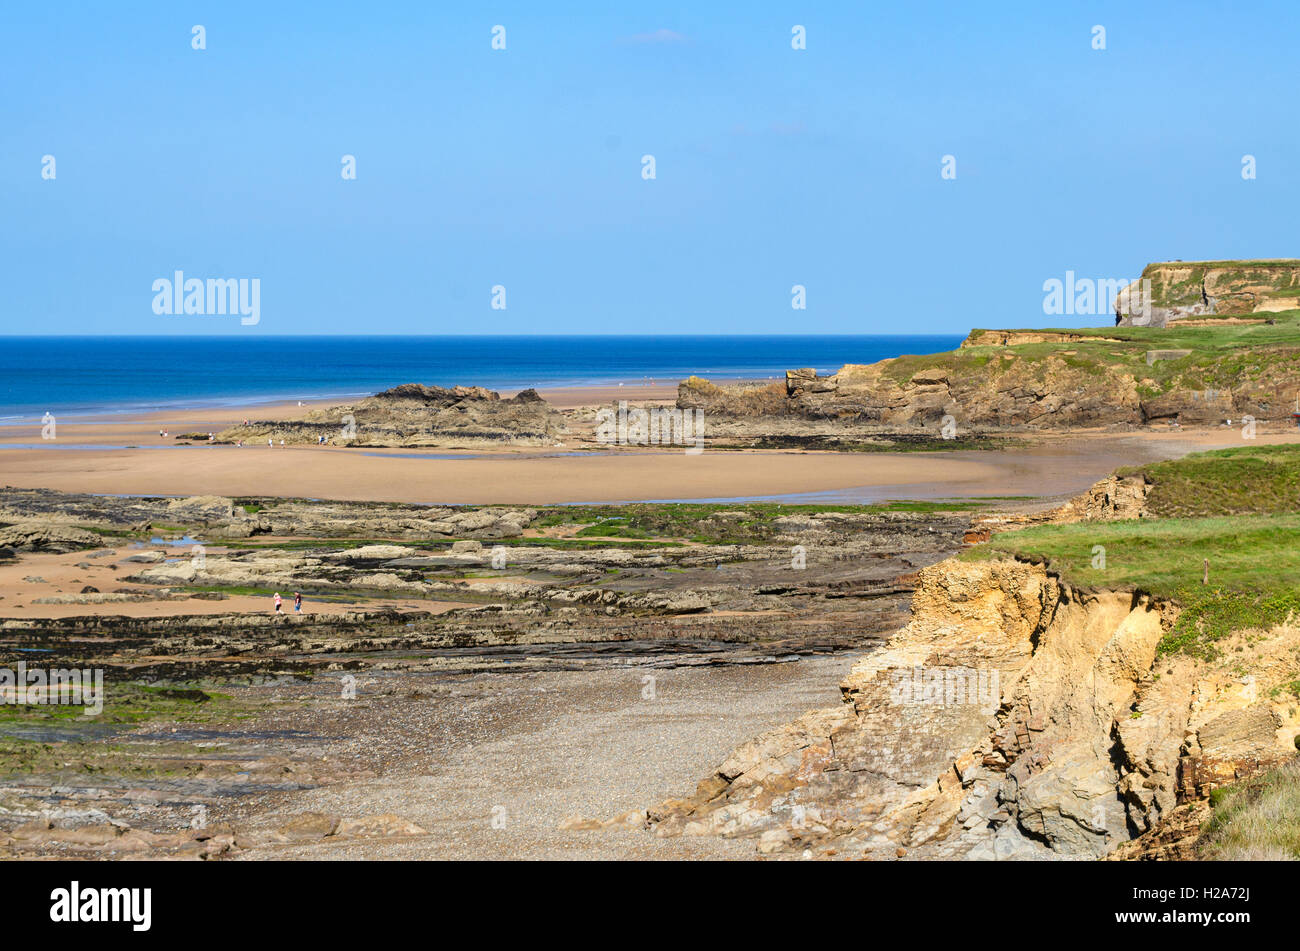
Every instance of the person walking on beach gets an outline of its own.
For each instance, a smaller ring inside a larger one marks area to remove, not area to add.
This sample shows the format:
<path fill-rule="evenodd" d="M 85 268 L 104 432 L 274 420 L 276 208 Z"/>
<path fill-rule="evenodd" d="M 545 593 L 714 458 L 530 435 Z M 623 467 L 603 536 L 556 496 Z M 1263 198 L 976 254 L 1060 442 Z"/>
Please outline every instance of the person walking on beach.
<path fill-rule="evenodd" d="M 274 444 L 273 442 L 273 438 L 269 437 L 268 438 L 268 447 L 273 448 Z"/>
<path fill-rule="evenodd" d="M 282 599 L 280 593 L 277 591 L 274 595 L 274 611 L 277 615 L 281 614 L 282 608 Z"/>
<path fill-rule="evenodd" d="M 302 608 L 302 597 L 299 591 L 294 593 L 294 608 L 295 614 L 301 614 Z"/>

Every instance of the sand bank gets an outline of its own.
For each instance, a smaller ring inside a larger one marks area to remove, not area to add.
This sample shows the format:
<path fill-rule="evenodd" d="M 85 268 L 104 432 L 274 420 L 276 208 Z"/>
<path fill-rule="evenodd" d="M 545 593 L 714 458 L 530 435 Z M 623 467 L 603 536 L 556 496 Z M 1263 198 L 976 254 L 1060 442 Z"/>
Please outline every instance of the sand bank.
<path fill-rule="evenodd" d="M 1023 449 L 924 453 L 835 453 L 792 451 L 706 451 L 693 457 L 681 451 L 614 450 L 569 454 L 546 451 L 486 454 L 354 449 L 335 447 L 200 446 L 166 451 L 138 449 L 0 450 L 0 484 L 109 494 L 267 496 L 446 504 L 604 502 L 638 500 L 759 498 L 804 493 L 842 493 L 835 501 L 981 496 L 1057 496 L 1081 491 L 1117 466 L 1180 456 L 1192 450 L 1242 444 L 1236 431 L 1199 433 L 1099 434 L 1037 439 Z M 1300 441 L 1291 434 L 1260 437 L 1260 441 Z"/>

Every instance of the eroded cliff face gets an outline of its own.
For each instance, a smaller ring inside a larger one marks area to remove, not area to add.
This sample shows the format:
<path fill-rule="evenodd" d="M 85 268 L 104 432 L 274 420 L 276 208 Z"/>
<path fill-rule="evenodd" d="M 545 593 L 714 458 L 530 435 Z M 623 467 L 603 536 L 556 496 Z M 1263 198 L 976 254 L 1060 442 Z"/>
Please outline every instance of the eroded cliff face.
<path fill-rule="evenodd" d="M 933 366 L 916 369 L 892 359 L 869 365 L 847 364 L 832 376 L 819 376 L 812 369 L 788 370 L 785 385 L 716 384 L 694 377 L 679 384 L 677 407 L 707 412 L 712 435 L 775 420 L 789 429 L 812 431 L 819 424 L 854 423 L 864 432 L 927 429 L 938 435 L 946 416 L 963 432 L 1149 425 L 1153 423 L 1215 424 L 1249 415 L 1261 422 L 1289 419 L 1300 388 L 1292 350 L 1260 348 L 1257 371 L 1228 386 L 1209 388 L 1191 377 L 1162 391 L 1145 374 L 1146 364 L 1112 364 L 1082 359 L 1071 349 L 1030 358 L 1009 345 L 1005 352 L 937 354 Z M 1213 380 L 1214 367 L 1202 370 Z"/>
<path fill-rule="evenodd" d="M 877 858 L 1097 858 L 1154 827 L 1181 802 L 1207 795 L 1210 788 L 1294 756 L 1293 738 L 1300 729 L 1295 697 L 1271 690 L 1294 676 L 1300 631 L 1286 628 L 1263 640 L 1243 641 L 1231 667 L 1156 655 L 1161 637 L 1176 618 L 1176 609 L 1129 592 L 1086 592 L 1068 587 L 1041 567 L 1012 561 L 973 563 L 949 560 L 922 570 L 913 602 L 913 620 L 879 651 L 858 663 L 842 685 L 842 705 L 813 712 L 738 749 L 689 799 L 666 802 L 648 813 L 657 835 L 753 836 L 760 853 Z"/>
<path fill-rule="evenodd" d="M 849 421 L 890 430 L 902 427 L 939 427 L 946 415 L 963 426 L 984 429 L 1094 426 L 1143 421 L 1136 379 L 1121 372 L 1101 386 L 1094 371 L 1071 364 L 1069 352 L 1028 362 L 1010 353 L 955 370 L 936 365 L 901 378 L 892 360 L 870 365 L 847 364 L 831 377 L 820 377 L 810 369 L 788 371 L 786 386 L 719 386 L 694 377 L 679 385 L 678 407 L 699 409 L 711 414 L 711 423 L 725 424 L 726 417 L 783 417 L 788 419 Z"/>
<path fill-rule="evenodd" d="M 1236 316 L 1271 313 L 1300 307 L 1300 260 L 1266 260 L 1256 261 L 1162 262 L 1147 265 L 1139 280 L 1120 291 L 1114 303 L 1117 325 L 1165 327 L 1170 322 L 1210 315 Z M 1143 281 L 1150 280 L 1151 307 L 1134 313 L 1127 312 L 1124 301 L 1144 302 Z"/>

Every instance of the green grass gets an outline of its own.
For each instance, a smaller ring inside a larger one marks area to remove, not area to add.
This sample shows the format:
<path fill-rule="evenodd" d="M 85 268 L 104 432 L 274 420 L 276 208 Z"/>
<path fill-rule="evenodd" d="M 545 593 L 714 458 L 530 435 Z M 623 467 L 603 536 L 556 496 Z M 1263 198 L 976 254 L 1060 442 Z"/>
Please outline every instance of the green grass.
<path fill-rule="evenodd" d="M 1077 374 L 1080 385 L 1095 386 L 1130 376 L 1144 399 L 1187 390 L 1229 389 L 1292 373 L 1300 354 L 1300 309 L 1259 316 L 1274 323 L 1180 327 L 1176 321 L 1167 328 L 1139 327 L 1048 328 L 1013 332 L 1066 334 L 1083 339 L 1024 344 L 1007 347 L 987 345 L 970 346 L 938 354 L 902 356 L 884 363 L 880 369 L 884 376 L 903 384 L 921 370 L 946 369 L 951 377 L 990 383 L 1014 367 L 1029 378 L 1042 381 L 1049 369 Z M 1179 359 L 1146 364 L 1147 350 L 1187 349 L 1193 352 Z M 974 329 L 971 336 L 987 331 Z"/>
<path fill-rule="evenodd" d="M 338 603 L 364 602 L 374 598 L 388 598 L 396 596 L 403 596 L 403 592 L 380 589 L 350 589 L 344 590 L 332 589 L 322 592 L 312 591 L 305 588 L 294 589 L 289 586 L 281 588 L 228 585 L 189 585 L 185 586 L 172 586 L 172 591 L 191 592 L 217 592 L 232 596 L 263 597 L 270 600 L 277 591 L 284 595 L 296 589 L 305 597 L 317 602 Z M 287 604 L 285 613 L 291 613 Z"/>
<path fill-rule="evenodd" d="M 104 707 L 97 716 L 84 716 L 84 706 L 68 704 L 0 705 L 0 731 L 5 724 L 57 723 L 61 725 L 75 725 L 81 723 L 137 724 L 157 718 L 178 722 L 208 721 L 220 717 L 233 715 L 235 711 L 229 695 L 202 689 L 192 684 L 152 685 L 108 681 L 103 686 Z"/>
<path fill-rule="evenodd" d="M 1289 682 L 1277 685 L 1270 692 L 1270 697 L 1277 698 L 1287 694 L 1297 699 L 1300 699 L 1300 678 Z"/>
<path fill-rule="evenodd" d="M 1275 321 L 1270 323 L 1213 324 L 1206 326 L 1181 326 L 1178 320 L 1164 328 L 1141 327 L 1046 328 L 1042 331 L 1098 338 L 1098 343 L 1119 342 L 1109 344 L 1109 350 L 1123 352 L 1129 348 L 1140 349 L 1143 354 L 1149 349 L 1186 349 L 1210 351 L 1232 351 L 1247 347 L 1300 347 L 1300 309 L 1279 312 L 1244 316 Z M 1020 345 L 1057 350 L 1096 346 L 1086 339 L 1078 343 L 1051 343 Z M 993 347 L 972 349 L 999 352 L 1014 348 Z M 1024 330 L 1016 333 L 1031 333 L 1036 331 Z"/>
<path fill-rule="evenodd" d="M 152 537 L 150 532 L 124 530 L 91 525 L 77 525 L 76 527 L 108 539 L 142 539 Z"/>
<path fill-rule="evenodd" d="M 536 529 L 574 525 L 582 526 L 576 533 L 578 539 L 599 538 L 634 539 L 684 539 L 707 544 L 734 544 L 763 541 L 777 534 L 776 520 L 785 516 L 830 513 L 858 514 L 967 512 L 982 509 L 998 499 L 974 499 L 970 500 L 900 501 L 873 505 L 797 504 L 762 502 L 707 503 L 633 503 L 622 505 L 561 506 L 542 509 L 532 527 Z M 559 540 L 528 539 L 524 541 L 558 547 Z"/>
<path fill-rule="evenodd" d="M 1183 608 L 1177 622 L 1160 646 L 1161 653 L 1182 652 L 1205 657 L 1218 656 L 1214 643 L 1235 630 L 1272 627 L 1300 614 L 1300 515 L 1257 516 L 1143 520 L 1039 526 L 1002 534 L 958 556 L 971 561 L 1010 556 L 1045 564 L 1070 584 L 1087 589 L 1136 590 L 1178 603 Z M 1105 568 L 1093 568 L 1094 545 L 1105 548 Z M 1210 561 L 1210 584 L 1202 585 L 1203 560 Z"/>
<path fill-rule="evenodd" d="M 1294 512 L 1300 497 L 1300 444 L 1271 446 L 1244 445 L 1238 448 L 1192 454 L 1181 459 L 1120 470 L 1118 474 L 1142 474 L 1151 485 L 1147 501 L 1148 511 L 1157 516 L 1203 516 Z"/>
<path fill-rule="evenodd" d="M 579 530 L 576 534 L 577 537 L 601 537 L 605 538 L 614 537 L 644 539 L 649 537 L 649 533 L 645 529 L 627 524 L 625 519 L 621 516 L 613 516 L 600 519 L 595 523 Z"/>
<path fill-rule="evenodd" d="M 1300 760 L 1296 760 L 1247 781 L 1213 790 L 1210 797 L 1214 812 L 1197 843 L 1200 857 L 1217 860 L 1300 860 Z"/>

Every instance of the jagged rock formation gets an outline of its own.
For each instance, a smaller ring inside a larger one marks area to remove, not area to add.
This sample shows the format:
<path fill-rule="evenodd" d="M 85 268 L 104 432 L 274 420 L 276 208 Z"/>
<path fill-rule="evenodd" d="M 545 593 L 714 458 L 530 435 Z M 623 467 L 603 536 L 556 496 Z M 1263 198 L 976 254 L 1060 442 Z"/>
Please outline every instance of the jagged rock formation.
<path fill-rule="evenodd" d="M 1163 262 L 1147 265 L 1139 279 L 1120 291 L 1114 302 L 1117 325 L 1166 327 L 1170 322 L 1211 315 L 1234 316 L 1270 313 L 1300 308 L 1300 260 L 1280 259 L 1248 261 Z M 1144 281 L 1150 280 L 1150 307 L 1144 294 Z"/>
<path fill-rule="evenodd" d="M 7 551 L 11 554 L 17 551 L 62 553 L 100 546 L 102 539 L 90 531 L 67 525 L 52 524 L 41 521 L 26 521 L 0 528 L 0 550 Z"/>
<path fill-rule="evenodd" d="M 1156 826 L 1181 803 L 1205 795 L 1210 788 L 1292 758 L 1300 720 L 1294 699 L 1271 690 L 1295 674 L 1288 654 L 1300 647 L 1300 629 L 1277 629 L 1268 640 L 1243 638 L 1232 662 L 1213 666 L 1181 656 L 1157 657 L 1157 646 L 1177 609 L 1128 592 L 1086 592 L 1068 587 L 1041 567 L 1016 562 L 966 563 L 949 560 L 921 571 L 910 624 L 855 667 L 842 686 L 844 701 L 839 708 L 811 712 L 793 724 L 769 732 L 738 750 L 686 800 L 670 801 L 648 811 L 657 834 L 752 836 L 760 852 L 895 858 L 1095 858 Z M 1237 663 L 1248 664 L 1254 676 L 1240 676 Z"/>
<path fill-rule="evenodd" d="M 232 427 L 219 434 L 216 441 L 262 443 L 268 439 L 289 444 L 315 444 L 322 436 L 333 445 L 384 447 L 425 447 L 552 446 L 567 430 L 565 419 L 532 388 L 507 399 L 481 387 L 434 387 L 411 383 L 400 385 L 357 402 L 311 411 L 298 420 L 263 421 Z"/>
<path fill-rule="evenodd" d="M 992 533 L 1044 523 L 1069 523 L 1085 521 L 1106 521 L 1144 518 L 1150 515 L 1147 504 L 1152 486 L 1143 472 L 1138 471 L 1108 476 L 1100 480 L 1082 494 L 1053 509 L 1035 513 L 993 513 L 974 516 L 966 541 L 971 542 L 985 542 Z"/>
<path fill-rule="evenodd" d="M 1034 362 L 1009 358 L 959 372 L 936 366 L 899 377 L 894 360 L 868 365 L 847 365 L 831 377 L 818 377 L 813 370 L 789 371 L 785 389 L 721 386 L 692 378 L 679 385 L 678 406 L 699 408 L 709 414 L 711 434 L 721 433 L 728 418 L 775 417 L 815 422 L 853 423 L 881 433 L 905 428 L 928 429 L 938 435 L 945 417 L 952 417 L 955 424 L 986 430 L 1084 426 L 1143 422 L 1142 406 L 1133 377 L 1120 373 L 1110 386 L 1099 385 L 1094 373 L 1072 366 L 1066 358 L 1048 357 Z"/>
<path fill-rule="evenodd" d="M 1300 368 L 1294 347 L 1253 348 L 1250 372 L 1241 373 L 1242 349 L 1191 356 L 1192 352 L 1168 352 L 1170 370 L 1151 370 L 1153 351 L 1124 342 L 1125 351 L 1108 352 L 1108 344 L 1094 339 L 1072 350 L 1067 343 L 1048 353 L 1017 343 L 998 343 L 1008 332 L 975 331 L 964 349 L 928 357 L 902 357 L 867 365 L 848 364 L 826 378 L 809 369 L 787 371 L 786 385 L 716 384 L 693 376 L 679 385 L 677 406 L 705 411 L 711 436 L 847 433 L 845 426 L 862 435 L 923 431 L 939 437 L 947 417 L 950 433 L 1103 427 L 1133 427 L 1153 424 L 1210 425 L 1250 415 L 1259 422 L 1288 420 L 1300 395 Z M 1225 381 L 1221 386 L 1206 385 L 1219 377 Z M 995 345 L 1001 352 L 982 351 Z"/>
<path fill-rule="evenodd" d="M 177 499 L 138 497 L 115 497 L 7 487 L 0 490 L 0 519 L 16 523 L 0 529 L 0 545 L 17 549 L 63 551 L 104 545 L 105 539 L 85 529 L 98 529 L 106 535 L 148 531 L 151 524 L 184 525 L 205 535 L 205 540 L 246 538 L 258 535 L 381 538 L 432 540 L 453 538 L 490 540 L 518 537 L 536 516 L 535 510 L 503 507 L 465 508 L 393 503 L 368 503 L 273 499 L 238 504 L 230 498 L 206 496 Z M 56 543 L 71 547 L 53 548 Z"/>

